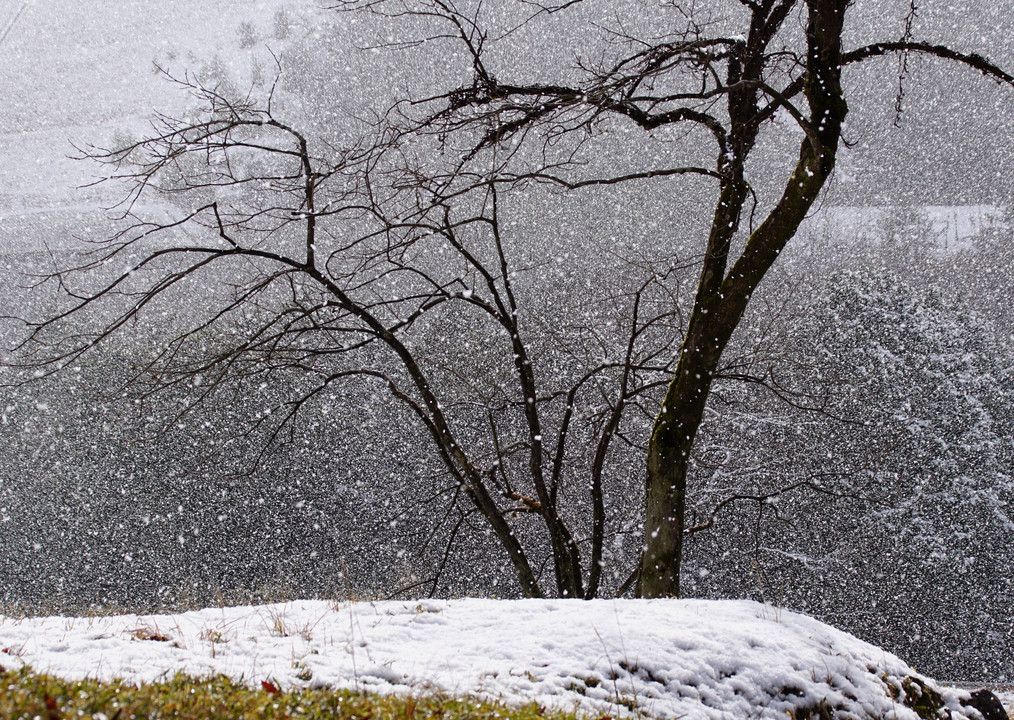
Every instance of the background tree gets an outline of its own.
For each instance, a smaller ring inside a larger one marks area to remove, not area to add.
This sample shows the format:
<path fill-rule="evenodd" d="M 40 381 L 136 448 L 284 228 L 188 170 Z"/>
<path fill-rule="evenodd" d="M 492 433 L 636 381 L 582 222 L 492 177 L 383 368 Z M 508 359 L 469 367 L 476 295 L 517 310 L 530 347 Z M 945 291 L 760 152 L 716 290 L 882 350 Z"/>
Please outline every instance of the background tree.
<path fill-rule="evenodd" d="M 696 595 L 749 596 L 823 616 L 859 635 L 890 645 L 894 651 L 952 677 L 1001 676 L 1007 672 L 991 659 L 1007 640 L 995 623 L 982 621 L 1011 600 L 1014 583 L 1005 554 L 988 548 L 1008 545 L 1012 527 L 1007 509 L 1014 491 L 1011 397 L 1014 392 L 1010 345 L 998 343 L 984 317 L 973 308 L 989 300 L 969 304 L 949 287 L 943 273 L 926 273 L 938 281 L 911 284 L 911 266 L 883 267 L 867 253 L 867 264 L 850 263 L 851 269 L 826 275 L 826 253 L 815 266 L 793 258 L 794 271 L 814 274 L 790 300 L 779 324 L 782 331 L 770 352 L 775 389 L 793 389 L 794 405 L 779 401 L 769 387 L 717 380 L 715 394 L 724 411 L 708 416 L 695 449 L 689 515 L 694 526 L 711 521 L 715 532 L 690 535 L 687 555 L 703 573 L 687 575 L 687 589 Z M 868 242 L 842 240 L 838 248 L 868 252 Z M 953 249 L 930 263 L 953 266 Z M 737 496 L 714 514 L 712 502 Z M 818 492 L 798 492 L 804 482 Z"/>

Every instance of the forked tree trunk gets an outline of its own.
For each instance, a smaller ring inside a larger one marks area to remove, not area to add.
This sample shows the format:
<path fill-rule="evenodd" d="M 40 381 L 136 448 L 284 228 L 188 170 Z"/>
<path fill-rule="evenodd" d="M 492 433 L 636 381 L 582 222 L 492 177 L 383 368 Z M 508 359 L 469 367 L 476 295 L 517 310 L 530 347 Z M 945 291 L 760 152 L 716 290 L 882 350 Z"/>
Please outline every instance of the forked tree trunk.
<path fill-rule="evenodd" d="M 793 236 L 833 169 L 841 128 L 847 109 L 840 85 L 842 23 L 848 0 L 808 0 L 806 97 L 811 110 L 807 137 L 801 144 L 799 159 L 779 202 L 750 237 L 741 256 L 719 284 L 715 282 L 715 272 L 725 268 L 724 254 L 714 268 L 715 237 L 736 224 L 727 217 L 730 210 L 737 214 L 742 205 L 729 207 L 726 191 L 721 194 L 694 308 L 676 371 L 657 416 L 649 444 L 647 461 L 645 534 L 637 593 L 646 598 L 679 596 L 679 579 L 683 548 L 687 479 L 691 452 L 721 355 L 746 309 L 750 297 L 789 239 Z M 732 166 L 744 165 L 752 143 L 742 144 L 743 156 L 733 158 Z M 730 104 L 734 126 L 742 109 Z"/>

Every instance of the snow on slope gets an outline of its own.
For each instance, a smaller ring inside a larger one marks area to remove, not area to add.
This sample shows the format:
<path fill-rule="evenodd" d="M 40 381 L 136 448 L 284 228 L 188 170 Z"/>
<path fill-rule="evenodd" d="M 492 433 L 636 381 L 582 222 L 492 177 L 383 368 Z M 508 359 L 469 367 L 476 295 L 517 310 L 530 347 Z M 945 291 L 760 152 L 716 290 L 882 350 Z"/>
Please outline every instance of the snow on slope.
<path fill-rule="evenodd" d="M 454 600 L 333 604 L 323 601 L 203 610 L 177 615 L 17 619 L 0 617 L 0 664 L 27 664 L 39 671 L 74 679 L 84 677 L 152 681 L 181 671 L 197 675 L 222 673 L 256 684 L 269 679 L 284 686 L 331 686 L 387 692 L 439 691 L 516 702 L 536 701 L 543 705 L 595 714 L 629 714 L 633 708 L 661 718 L 783 717 L 794 708 L 812 708 L 824 701 L 862 717 L 916 718 L 915 713 L 891 699 L 886 682 L 898 686 L 915 672 L 895 656 L 805 616 L 746 601 L 539 601 Z M 956 692 L 944 691 L 950 707 L 961 717 Z"/>
<path fill-rule="evenodd" d="M 990 205 L 943 206 L 932 205 L 907 208 L 903 207 L 836 206 L 820 207 L 805 221 L 800 235 L 812 237 L 842 237 L 865 240 L 883 240 L 883 223 L 893 211 L 914 211 L 923 217 L 933 231 L 935 245 L 942 250 L 954 250 L 966 247 L 970 239 L 985 231 L 1007 227 L 1003 208 Z"/>
<path fill-rule="evenodd" d="M 305 33 L 318 6 L 308 0 L 161 0 L 156 3 L 149 0 L 0 0 L 0 56 L 0 180 L 0 249 L 37 249 L 59 237 L 82 233 L 81 227 L 104 217 L 99 209 L 121 199 L 121 192 L 105 186 L 81 188 L 99 177 L 97 164 L 72 160 L 76 146 L 107 146 L 117 138 L 139 137 L 148 130 L 148 121 L 156 110 L 177 113 L 192 101 L 156 71 L 155 62 L 178 75 L 200 70 L 211 62 L 240 87 L 246 87 L 255 66 L 270 67 L 273 61 L 268 50 L 283 52 L 288 41 Z M 278 38 L 279 13 L 291 24 L 289 39 Z"/>

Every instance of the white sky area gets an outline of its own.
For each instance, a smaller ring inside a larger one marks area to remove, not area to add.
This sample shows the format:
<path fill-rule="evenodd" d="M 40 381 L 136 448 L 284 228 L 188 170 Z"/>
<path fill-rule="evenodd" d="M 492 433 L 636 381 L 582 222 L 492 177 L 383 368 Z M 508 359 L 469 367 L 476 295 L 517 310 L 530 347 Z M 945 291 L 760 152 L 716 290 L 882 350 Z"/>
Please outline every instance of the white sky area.
<path fill-rule="evenodd" d="M 222 673 L 258 686 L 265 680 L 283 687 L 324 686 L 397 693 L 441 692 L 476 695 L 509 703 L 531 702 L 596 715 L 630 716 L 632 707 L 659 718 L 722 719 L 736 717 L 785 718 L 789 711 L 825 700 L 860 717 L 896 717 L 900 720 L 916 720 L 915 713 L 891 700 L 886 683 L 899 683 L 916 672 L 895 656 L 805 616 L 748 601 L 429 600 L 346 603 L 308 601 L 288 604 L 201 610 L 178 615 L 15 619 L 0 617 L 0 664 L 27 665 L 71 679 L 86 677 L 148 681 L 171 676 L 179 670 L 198 676 Z M 943 690 L 956 719 L 962 717 L 957 690 Z"/>

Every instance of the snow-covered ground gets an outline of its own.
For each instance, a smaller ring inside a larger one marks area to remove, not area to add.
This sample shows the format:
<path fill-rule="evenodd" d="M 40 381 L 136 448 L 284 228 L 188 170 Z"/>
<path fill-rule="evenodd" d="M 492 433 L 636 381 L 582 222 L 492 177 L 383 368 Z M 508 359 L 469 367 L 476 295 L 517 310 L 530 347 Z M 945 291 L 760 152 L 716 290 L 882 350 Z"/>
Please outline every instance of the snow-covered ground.
<path fill-rule="evenodd" d="M 930 238 L 940 250 L 957 250 L 967 247 L 971 239 L 991 229 L 1007 228 L 1004 209 L 991 205 L 942 206 L 930 205 L 914 207 L 897 206 L 893 207 L 844 206 L 820 207 L 806 220 L 801 230 L 802 237 L 839 237 L 868 240 L 883 240 L 885 225 L 890 223 L 892 213 L 901 213 L 925 222 L 931 234 Z"/>
<path fill-rule="evenodd" d="M 0 666 L 30 665 L 33 669 L 73 679 L 89 677 L 152 681 L 181 672 L 200 676 L 221 673 L 255 684 L 269 680 L 284 686 L 328 686 L 387 692 L 442 692 L 474 695 L 515 703 L 531 701 L 593 715 L 638 712 L 662 718 L 784 717 L 795 708 L 812 708 L 822 701 L 862 717 L 916 718 L 916 714 L 892 699 L 888 683 L 900 689 L 906 678 L 920 677 L 899 658 L 806 616 L 747 601 L 565 601 L 429 600 L 346 603 L 315 601 L 202 610 L 173 615 L 17 619 L 0 617 Z M 958 691 L 943 691 L 950 708 L 960 714 Z"/>

